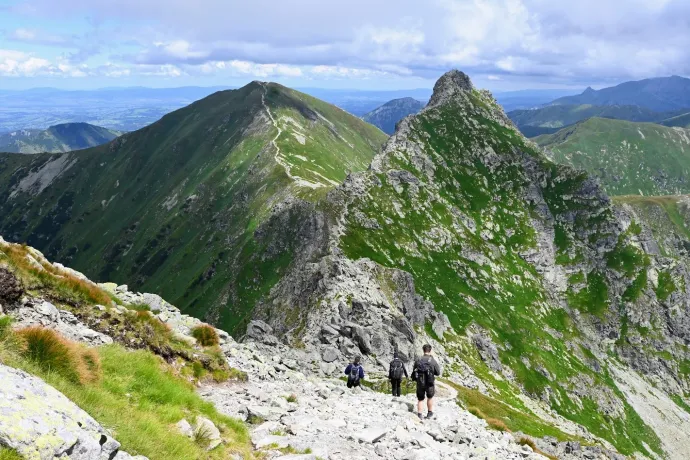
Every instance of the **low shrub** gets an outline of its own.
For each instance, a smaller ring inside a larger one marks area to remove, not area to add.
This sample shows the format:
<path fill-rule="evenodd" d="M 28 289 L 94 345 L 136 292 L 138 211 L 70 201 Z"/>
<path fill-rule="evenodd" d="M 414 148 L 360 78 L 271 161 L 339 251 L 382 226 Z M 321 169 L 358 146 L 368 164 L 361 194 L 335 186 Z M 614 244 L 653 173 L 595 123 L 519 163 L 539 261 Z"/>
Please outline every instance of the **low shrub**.
<path fill-rule="evenodd" d="M 287 402 L 292 403 L 296 403 L 298 400 L 297 396 L 295 394 L 291 394 L 286 398 Z"/>
<path fill-rule="evenodd" d="M 191 331 L 192 336 L 194 337 L 201 346 L 208 347 L 215 346 L 219 344 L 219 339 L 218 335 L 216 331 L 212 326 L 206 324 L 202 324 L 193 328 Z"/>
<path fill-rule="evenodd" d="M 67 340 L 62 337 L 56 332 L 50 329 L 39 327 L 30 327 L 16 331 L 21 342 L 20 353 L 26 358 L 32 361 L 48 372 L 55 372 L 74 383 L 84 384 L 97 381 L 100 377 L 100 361 L 98 355 L 95 351 L 84 346 Z"/>

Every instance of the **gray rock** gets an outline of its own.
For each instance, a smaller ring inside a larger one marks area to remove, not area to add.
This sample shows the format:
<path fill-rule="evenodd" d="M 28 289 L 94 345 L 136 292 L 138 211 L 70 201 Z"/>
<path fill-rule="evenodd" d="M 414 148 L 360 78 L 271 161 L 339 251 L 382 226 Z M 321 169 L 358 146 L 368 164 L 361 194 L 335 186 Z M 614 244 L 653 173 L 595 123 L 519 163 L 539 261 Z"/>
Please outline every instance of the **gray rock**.
<path fill-rule="evenodd" d="M 222 443 L 222 439 L 219 430 L 211 420 L 201 416 L 197 416 L 195 422 L 194 433 L 197 437 L 201 437 L 209 443 L 206 445 L 207 450 L 212 450 Z"/>
<path fill-rule="evenodd" d="M 190 423 L 185 419 L 181 419 L 176 425 L 177 429 L 184 435 L 190 438 L 194 437 L 194 430 Z"/>
<path fill-rule="evenodd" d="M 388 429 L 383 427 L 370 427 L 356 434 L 356 438 L 362 442 L 373 444 L 379 441 L 388 433 Z"/>
<path fill-rule="evenodd" d="M 322 358 L 326 363 L 330 363 L 338 359 L 339 355 L 339 351 L 332 347 L 328 347 L 322 351 Z"/>
<path fill-rule="evenodd" d="M 24 372 L 0 364 L 0 440 L 0 444 L 14 449 L 25 458 L 67 458 L 75 460 L 87 460 L 116 458 L 125 459 L 132 458 L 125 453 L 118 453 L 120 444 L 109 436 L 106 430 L 85 412 L 69 400 L 62 394 L 38 378 Z"/>

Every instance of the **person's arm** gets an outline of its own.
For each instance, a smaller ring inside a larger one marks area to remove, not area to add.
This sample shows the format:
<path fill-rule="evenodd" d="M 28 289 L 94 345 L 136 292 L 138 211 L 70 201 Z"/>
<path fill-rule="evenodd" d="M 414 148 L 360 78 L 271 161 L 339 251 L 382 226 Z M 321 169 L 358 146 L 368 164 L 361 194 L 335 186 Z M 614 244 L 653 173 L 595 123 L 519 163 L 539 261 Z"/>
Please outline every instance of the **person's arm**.
<path fill-rule="evenodd" d="M 349 375 L 350 372 L 352 367 L 352 364 L 349 364 L 346 368 L 344 372 L 344 374 Z"/>
<path fill-rule="evenodd" d="M 434 359 L 434 375 L 436 376 L 440 376 L 441 374 L 441 369 L 439 364 L 437 360 Z"/>
<path fill-rule="evenodd" d="M 360 378 L 361 379 L 363 379 L 365 374 L 364 373 L 363 366 L 360 366 L 359 370 Z"/>
<path fill-rule="evenodd" d="M 408 375 L 408 373 L 404 364 L 403 362 L 402 367 L 405 378 L 409 378 Z"/>

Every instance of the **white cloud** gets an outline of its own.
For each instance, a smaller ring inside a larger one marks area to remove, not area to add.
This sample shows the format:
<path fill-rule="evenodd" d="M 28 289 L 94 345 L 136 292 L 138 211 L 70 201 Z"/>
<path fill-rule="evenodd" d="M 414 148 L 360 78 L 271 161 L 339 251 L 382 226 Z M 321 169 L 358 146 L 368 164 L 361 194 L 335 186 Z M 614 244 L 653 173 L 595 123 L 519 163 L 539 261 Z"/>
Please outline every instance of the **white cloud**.
<path fill-rule="evenodd" d="M 394 4 L 389 0 L 295 0 L 289 3 L 272 0 L 122 0 L 116 1 L 70 0 L 23 0 L 21 11 L 53 20 L 88 16 L 96 24 L 117 24 L 100 35 L 101 43 L 127 42 L 128 55 L 115 59 L 134 74 L 144 72 L 172 76 L 188 74 L 250 75 L 260 78 L 279 76 L 299 78 L 367 78 L 385 76 L 434 78 L 452 66 L 488 78 L 532 77 L 547 80 L 573 81 L 633 78 L 673 74 L 690 75 L 690 3 L 686 0 L 580 0 L 567 3 L 548 0 L 397 0 Z M 31 29 L 16 29 L 11 36 L 28 43 L 56 42 L 65 37 Z M 93 40 L 72 40 L 85 49 Z"/>

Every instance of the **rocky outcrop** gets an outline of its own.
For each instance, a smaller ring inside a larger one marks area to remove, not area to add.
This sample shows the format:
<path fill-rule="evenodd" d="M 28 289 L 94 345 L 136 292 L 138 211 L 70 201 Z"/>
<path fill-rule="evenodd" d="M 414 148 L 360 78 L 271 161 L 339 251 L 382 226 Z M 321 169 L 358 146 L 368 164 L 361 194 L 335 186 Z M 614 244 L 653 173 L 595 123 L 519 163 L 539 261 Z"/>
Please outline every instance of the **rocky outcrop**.
<path fill-rule="evenodd" d="M 21 371 L 0 364 L 0 440 L 0 444 L 14 449 L 23 457 L 29 459 L 41 459 L 68 458 L 74 460 L 126 460 L 130 459 L 145 460 L 147 457 L 137 456 L 133 457 L 119 449 L 120 445 L 110 434 L 91 417 L 59 392 L 38 378 Z"/>
<path fill-rule="evenodd" d="M 82 322 L 71 312 L 64 310 L 59 310 L 54 304 L 42 299 L 27 299 L 23 302 L 19 303 L 17 307 L 8 311 L 9 315 L 15 318 L 14 326 L 18 328 L 24 327 L 41 326 L 55 330 L 63 336 L 71 340 L 85 343 L 89 345 L 94 346 L 113 343 L 113 339 L 109 336 L 92 329 Z"/>

